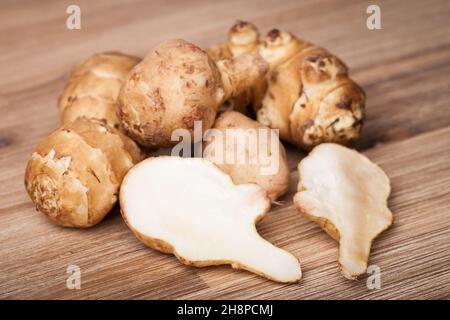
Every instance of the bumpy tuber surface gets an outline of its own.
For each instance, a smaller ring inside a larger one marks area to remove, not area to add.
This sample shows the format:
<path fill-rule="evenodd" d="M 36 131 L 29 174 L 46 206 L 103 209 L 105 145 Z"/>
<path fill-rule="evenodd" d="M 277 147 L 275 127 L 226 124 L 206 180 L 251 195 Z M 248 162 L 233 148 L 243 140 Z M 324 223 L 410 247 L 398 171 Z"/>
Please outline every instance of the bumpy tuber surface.
<path fill-rule="evenodd" d="M 272 201 L 276 200 L 287 191 L 289 184 L 289 169 L 285 150 L 278 137 L 272 130 L 238 112 L 230 110 L 223 113 L 218 117 L 212 129 L 219 130 L 220 135 L 216 136 L 211 136 L 210 141 L 206 142 L 203 156 L 217 165 L 223 171 L 228 174 L 236 184 L 249 183 L 256 183 L 267 191 L 268 195 Z"/>
<path fill-rule="evenodd" d="M 37 209 L 47 215 L 50 220 L 59 225 L 70 227 L 90 227 L 100 222 L 118 200 L 119 186 L 126 173 L 131 167 L 143 158 L 136 144 L 121 132 L 109 126 L 103 121 L 84 118 L 79 118 L 74 121 L 59 128 L 42 141 L 28 162 L 25 175 L 25 183 L 26 189 Z"/>
<path fill-rule="evenodd" d="M 66 124 L 80 117 L 95 118 L 106 121 L 111 126 L 119 128 L 119 121 L 116 115 L 116 102 L 119 91 L 128 73 L 141 59 L 117 52 L 106 52 L 104 53 L 96 54 L 84 61 L 73 70 L 67 84 L 59 98 L 59 111 L 62 124 Z"/>
<path fill-rule="evenodd" d="M 143 61 L 134 67 L 121 89 L 118 100 L 118 114 L 124 128 L 133 139 L 143 146 L 152 148 L 174 146 L 178 141 L 171 141 L 172 132 L 177 129 L 186 129 L 193 132 L 194 121 L 201 121 L 204 132 L 212 126 L 219 106 L 228 98 L 238 95 L 247 87 L 252 85 L 266 74 L 268 67 L 266 62 L 257 54 L 244 54 L 235 59 L 214 62 L 205 52 L 196 46 L 183 40 L 171 40 L 160 45 L 145 57 Z"/>
<path fill-rule="evenodd" d="M 280 136 L 284 139 L 307 150 L 323 142 L 332 142 L 345 144 L 359 136 L 364 114 L 365 95 L 361 88 L 349 78 L 346 66 L 337 58 L 324 49 L 310 45 L 296 53 L 293 57 L 272 70 L 268 76 L 267 89 L 262 102 L 262 106 L 257 113 L 258 121 L 270 127 L 280 129 Z"/>
<path fill-rule="evenodd" d="M 393 221 L 392 213 L 387 206 L 387 200 L 390 193 L 390 181 L 384 172 L 367 158 L 355 151 L 339 145 L 330 143 L 325 143 L 313 149 L 309 156 L 303 159 L 299 164 L 298 169 L 300 178 L 298 186 L 298 192 L 294 197 L 294 203 L 298 210 L 317 223 L 332 237 L 339 242 L 339 264 L 343 275 L 349 279 L 355 279 L 366 272 L 372 241 L 383 231 L 389 227 Z"/>
<path fill-rule="evenodd" d="M 228 38 L 227 42 L 221 43 L 211 47 L 206 50 L 210 57 L 216 61 L 224 59 L 228 59 L 246 53 L 253 52 L 257 52 L 260 42 L 260 36 L 256 26 L 248 22 L 238 20 L 231 28 L 228 34 Z"/>
<path fill-rule="evenodd" d="M 217 58 L 222 54 L 234 56 L 233 43 L 239 43 L 240 50 L 236 50 L 236 55 L 245 52 L 257 52 L 270 64 L 270 70 L 265 79 L 253 86 L 251 90 L 231 102 L 235 109 L 240 111 L 247 110 L 246 106 L 250 101 L 259 122 L 272 128 L 280 129 L 281 138 L 307 150 L 323 142 L 332 142 L 344 144 L 358 137 L 362 125 L 364 114 L 365 95 L 361 88 L 349 78 L 347 67 L 335 56 L 326 50 L 299 39 L 289 33 L 273 29 L 262 39 L 255 40 L 250 34 L 258 34 L 255 25 L 243 22 L 239 22 L 230 29 L 228 44 L 224 43 L 210 49 L 211 54 Z M 232 31 L 238 29 L 242 32 Z M 254 44 L 259 41 L 259 45 Z"/>
<path fill-rule="evenodd" d="M 182 263 L 199 267 L 224 264 L 230 264 L 233 268 L 244 269 L 258 274 L 278 282 L 297 282 L 301 277 L 301 269 L 298 261 L 293 255 L 271 244 L 259 236 L 254 225 L 263 218 L 271 206 L 264 190 L 255 184 L 247 184 L 235 185 L 229 177 L 209 161 L 199 158 L 184 158 L 164 156 L 145 160 L 129 171 L 123 182 L 120 193 L 120 202 L 122 214 L 127 224 L 140 240 L 150 247 L 163 252 L 174 254 Z"/>

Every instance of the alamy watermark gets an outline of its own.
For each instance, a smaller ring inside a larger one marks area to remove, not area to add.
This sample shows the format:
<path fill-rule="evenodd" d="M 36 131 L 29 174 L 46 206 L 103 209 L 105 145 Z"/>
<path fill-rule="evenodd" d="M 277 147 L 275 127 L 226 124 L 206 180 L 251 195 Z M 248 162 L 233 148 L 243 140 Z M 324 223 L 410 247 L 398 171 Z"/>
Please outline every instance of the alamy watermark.
<path fill-rule="evenodd" d="M 66 280 L 66 287 L 71 290 L 76 289 L 78 290 L 81 289 L 81 269 L 76 265 L 69 265 L 66 270 L 66 272 L 68 276 Z"/>
<path fill-rule="evenodd" d="M 369 290 L 374 290 L 374 289 L 378 290 L 381 289 L 381 269 L 379 266 L 375 265 L 371 265 L 367 268 L 367 272 L 368 276 L 366 281 L 366 285 Z"/>
<path fill-rule="evenodd" d="M 367 6 L 366 13 L 370 15 L 369 16 L 366 21 L 366 25 L 369 30 L 380 30 L 381 28 L 381 10 L 379 6 L 374 4 Z"/>
<path fill-rule="evenodd" d="M 217 164 L 229 164 L 238 165 L 243 164 L 254 165 L 258 165 L 261 175 L 272 175 L 277 173 L 279 169 L 280 149 L 279 133 L 278 129 L 260 128 L 233 128 L 219 129 L 213 128 L 206 130 L 203 134 L 202 125 L 202 121 L 195 121 L 193 132 L 189 130 L 180 128 L 173 131 L 171 137 L 171 141 L 179 141 L 171 150 L 171 156 L 175 156 L 192 157 L 205 157 Z M 206 147 L 202 146 L 205 141 Z"/>

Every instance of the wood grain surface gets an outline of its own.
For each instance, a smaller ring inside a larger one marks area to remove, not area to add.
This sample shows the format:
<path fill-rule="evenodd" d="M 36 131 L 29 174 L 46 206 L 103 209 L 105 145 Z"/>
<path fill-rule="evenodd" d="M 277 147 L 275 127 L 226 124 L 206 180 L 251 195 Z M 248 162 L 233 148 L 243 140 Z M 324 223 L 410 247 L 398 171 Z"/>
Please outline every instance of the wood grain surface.
<path fill-rule="evenodd" d="M 66 7 L 74 1 L 0 0 L 0 7 L 0 246 L 0 298 L 51 299 L 89 298 L 180 299 L 248 298 L 305 299 L 450 299 L 450 2 L 445 0 L 420 1 L 292 0 L 206 1 L 145 1 L 141 0 L 77 1 L 82 13 L 82 30 L 66 29 Z M 75 230 L 54 226 L 41 214 L 36 212 L 24 189 L 23 178 L 26 161 L 39 141 L 58 126 L 56 99 L 74 65 L 94 53 L 109 50 L 118 50 L 142 56 L 157 43 L 169 38 L 184 38 L 205 47 L 223 40 L 229 27 L 237 18 L 251 20 L 265 32 L 274 27 L 290 30 L 305 39 L 325 47 L 343 59 L 350 68 L 352 76 L 367 92 L 367 118 L 362 136 L 355 146 L 383 168 L 391 179 L 393 188 L 389 203 L 396 223 L 375 241 L 370 260 L 381 268 L 382 289 L 368 290 L 365 277 L 352 283 L 340 275 L 337 265 L 337 244 L 314 223 L 297 213 L 292 204 L 297 178 L 296 166 L 305 153 L 287 146 L 292 178 L 290 191 L 257 227 L 264 238 L 296 255 L 301 260 L 304 276 L 299 284 L 281 285 L 244 271 L 237 271 L 225 266 L 196 269 L 182 265 L 173 257 L 146 248 L 129 231 L 116 210 L 97 226 L 88 230 Z M 366 25 L 366 7 L 373 2 L 381 6 L 382 30 L 367 30 Z M 66 289 L 66 267 L 71 264 L 80 266 L 82 274 L 81 290 Z"/>

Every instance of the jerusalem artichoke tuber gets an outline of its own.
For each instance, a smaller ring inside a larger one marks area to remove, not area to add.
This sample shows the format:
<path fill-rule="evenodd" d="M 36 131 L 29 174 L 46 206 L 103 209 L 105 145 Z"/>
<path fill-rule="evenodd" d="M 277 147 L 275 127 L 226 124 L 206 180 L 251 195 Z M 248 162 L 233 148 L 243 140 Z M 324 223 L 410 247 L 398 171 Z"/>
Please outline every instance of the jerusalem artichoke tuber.
<path fill-rule="evenodd" d="M 228 174 L 236 184 L 249 183 L 255 183 L 265 189 L 272 201 L 276 200 L 287 191 L 289 184 L 289 169 L 285 150 L 276 134 L 270 129 L 236 111 L 229 110 L 221 114 L 217 119 L 212 130 L 219 130 L 221 135 L 211 135 L 205 145 L 203 156 L 217 165 L 223 171 Z"/>
<path fill-rule="evenodd" d="M 215 62 L 225 59 L 230 59 L 245 53 L 254 53 L 258 52 L 260 40 L 260 36 L 256 26 L 248 22 L 242 21 L 237 21 L 232 27 L 229 32 L 227 42 L 217 44 L 205 50 Z M 249 108 L 251 104 L 256 99 L 252 97 L 253 93 L 252 86 L 249 86 L 239 94 L 227 100 L 224 106 L 224 109 L 230 109 L 238 111 L 246 115 L 251 116 L 252 112 Z M 262 78 L 254 84 L 253 87 L 258 87 L 264 84 L 264 78 Z"/>
<path fill-rule="evenodd" d="M 393 220 L 392 214 L 387 205 L 387 200 L 390 193 L 390 184 L 389 179 L 381 169 L 367 158 L 355 151 L 334 143 L 325 143 L 314 148 L 310 154 L 299 163 L 298 168 L 299 176 L 298 191 L 294 197 L 294 204 L 300 212 L 319 224 L 330 236 L 339 242 L 339 264 L 343 275 L 349 279 L 355 279 L 366 272 L 372 242 L 377 236 L 391 225 Z"/>
<path fill-rule="evenodd" d="M 206 49 L 206 51 L 211 58 L 216 61 L 232 58 L 245 53 L 256 52 L 258 51 L 258 47 L 260 43 L 260 36 L 256 26 L 248 22 L 238 20 L 232 27 L 229 32 L 227 42 L 221 43 Z"/>
<path fill-rule="evenodd" d="M 200 267 L 214 265 L 230 264 L 234 268 L 247 270 L 279 282 L 298 282 L 301 277 L 301 269 L 298 259 L 291 254 L 271 244 L 259 236 L 254 224 L 263 219 L 270 207 L 270 202 L 264 190 L 255 184 L 245 184 L 235 185 L 227 174 L 221 171 L 209 161 L 201 158 L 186 158 L 162 156 L 145 160 L 130 170 L 124 179 L 120 192 L 120 204 L 123 217 L 129 227 L 145 245 L 160 251 L 173 254 L 184 264 Z"/>
<path fill-rule="evenodd" d="M 257 120 L 267 126 L 280 129 L 280 136 L 284 139 L 307 150 L 323 142 L 332 142 L 345 144 L 358 137 L 363 122 L 365 95 L 361 88 L 348 77 L 347 68 L 340 60 L 322 48 L 309 45 L 287 61 L 271 71 L 268 77 L 268 86 L 262 102 L 262 106 L 257 113 Z"/>
<path fill-rule="evenodd" d="M 120 88 L 124 81 L 127 74 L 140 60 L 139 58 L 127 55 L 117 52 L 104 52 L 106 53 L 95 54 L 79 65 L 73 70 L 66 86 L 60 96 L 59 101 L 59 111 L 62 124 L 66 124 L 80 117 L 95 118 L 104 120 L 111 126 L 119 128 L 119 121 L 116 115 L 116 101 Z"/>

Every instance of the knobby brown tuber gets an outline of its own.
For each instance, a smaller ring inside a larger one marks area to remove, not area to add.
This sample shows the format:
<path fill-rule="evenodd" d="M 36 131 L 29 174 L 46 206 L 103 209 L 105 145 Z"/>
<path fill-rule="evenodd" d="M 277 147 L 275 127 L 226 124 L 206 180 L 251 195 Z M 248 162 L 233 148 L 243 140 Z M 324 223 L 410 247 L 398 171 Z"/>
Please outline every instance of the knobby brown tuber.
<path fill-rule="evenodd" d="M 248 113 L 246 106 L 250 101 L 259 122 L 269 127 L 279 129 L 281 138 L 307 150 L 323 142 L 334 142 L 344 144 L 358 137 L 363 121 L 364 113 L 365 95 L 362 89 L 349 78 L 347 67 L 335 56 L 326 50 L 297 38 L 292 34 L 274 29 L 269 32 L 266 37 L 260 40 L 255 40 L 256 27 L 249 23 L 241 21 L 231 28 L 228 43 L 223 43 L 213 47 L 208 51 L 217 59 L 222 55 L 235 56 L 247 52 L 257 52 L 270 64 L 270 70 L 265 79 L 259 82 L 246 92 L 232 101 L 234 109 Z M 240 50 L 233 50 L 237 43 Z"/>
<path fill-rule="evenodd" d="M 285 150 L 279 139 L 278 135 L 270 129 L 236 111 L 229 110 L 222 113 L 215 121 L 211 135 L 205 143 L 203 156 L 214 163 L 223 171 L 228 174 L 236 184 L 249 183 L 256 183 L 267 191 L 268 195 L 272 201 L 276 200 L 287 191 L 289 184 L 289 169 Z"/>
<path fill-rule="evenodd" d="M 371 246 L 374 239 L 392 224 L 393 216 L 387 205 L 387 200 L 390 193 L 390 182 L 383 170 L 364 156 L 355 151 L 334 143 L 325 143 L 314 148 L 310 154 L 299 163 L 298 168 L 299 176 L 298 191 L 294 197 L 294 204 L 300 212 L 319 224 L 330 236 L 339 242 L 339 263 L 342 274 L 349 279 L 355 279 L 366 272 Z"/>
<path fill-rule="evenodd" d="M 89 227 L 99 223 L 112 208 L 118 200 L 119 187 L 124 176 L 131 167 L 143 158 L 139 149 L 133 141 L 118 130 L 108 125 L 103 121 L 93 119 L 79 118 L 56 130 L 41 142 L 28 162 L 25 175 L 25 187 L 37 209 L 47 215 L 50 220 L 59 225 L 71 227 Z"/>
<path fill-rule="evenodd" d="M 215 265 L 229 264 L 236 269 L 244 269 L 279 282 L 298 282 L 301 277 L 301 269 L 298 259 L 288 252 L 277 247 L 262 238 L 257 232 L 255 224 L 264 218 L 270 207 L 270 201 L 263 189 L 255 184 L 245 184 L 235 185 L 227 174 L 218 169 L 215 165 L 205 159 L 161 156 L 156 158 L 150 158 L 137 165 L 129 171 L 124 180 L 120 192 L 120 204 L 123 217 L 129 227 L 144 244 L 159 251 L 174 254 L 183 264 L 201 267 Z"/>

